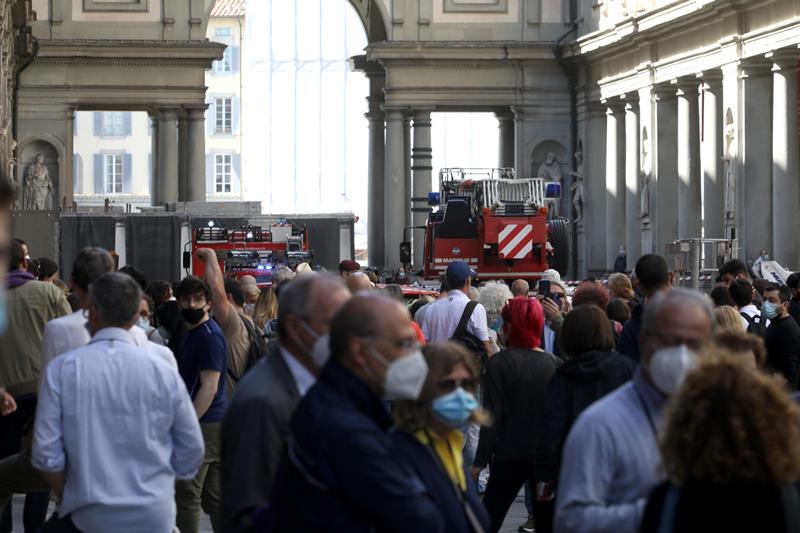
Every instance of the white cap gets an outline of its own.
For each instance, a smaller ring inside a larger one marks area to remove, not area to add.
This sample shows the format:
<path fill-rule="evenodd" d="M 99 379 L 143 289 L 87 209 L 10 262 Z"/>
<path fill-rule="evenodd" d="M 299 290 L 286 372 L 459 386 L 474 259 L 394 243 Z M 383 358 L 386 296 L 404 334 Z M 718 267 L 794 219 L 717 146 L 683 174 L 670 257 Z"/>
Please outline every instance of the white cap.
<path fill-rule="evenodd" d="M 543 272 L 541 279 L 546 280 L 551 282 L 551 284 L 555 284 L 562 288 L 562 289 L 566 294 L 567 290 L 566 285 L 562 282 L 561 277 L 558 271 L 554 269 L 548 269 Z"/>

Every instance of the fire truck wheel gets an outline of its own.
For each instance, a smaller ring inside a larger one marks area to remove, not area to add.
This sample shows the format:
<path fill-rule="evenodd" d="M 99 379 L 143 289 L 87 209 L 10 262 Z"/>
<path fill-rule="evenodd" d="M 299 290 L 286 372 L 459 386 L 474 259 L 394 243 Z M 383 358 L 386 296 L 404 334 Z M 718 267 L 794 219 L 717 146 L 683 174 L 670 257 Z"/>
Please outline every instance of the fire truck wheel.
<path fill-rule="evenodd" d="M 566 276 L 570 262 L 569 230 L 568 221 L 562 218 L 557 218 L 550 221 L 548 225 L 548 239 L 553 248 L 554 252 L 552 262 L 550 266 L 559 272 L 562 276 Z"/>

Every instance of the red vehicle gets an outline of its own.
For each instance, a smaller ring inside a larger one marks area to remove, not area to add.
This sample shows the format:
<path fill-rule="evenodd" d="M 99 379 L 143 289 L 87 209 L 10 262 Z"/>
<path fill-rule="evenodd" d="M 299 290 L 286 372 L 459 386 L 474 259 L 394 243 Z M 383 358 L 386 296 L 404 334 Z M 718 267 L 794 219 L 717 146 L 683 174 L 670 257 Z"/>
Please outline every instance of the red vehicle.
<path fill-rule="evenodd" d="M 425 230 L 424 275 L 427 279 L 440 278 L 451 261 L 464 261 L 476 270 L 480 279 L 522 279 L 537 280 L 547 268 L 554 268 L 564 275 L 569 268 L 569 246 L 567 221 L 559 218 L 548 219 L 547 204 L 556 201 L 545 196 L 545 189 L 557 196 L 561 193 L 550 190 L 561 186 L 556 184 L 545 184 L 542 179 L 515 179 L 514 169 L 461 169 L 451 168 L 440 170 L 440 208 L 430 214 Z"/>
<path fill-rule="evenodd" d="M 234 229 L 216 226 L 212 220 L 208 225 L 195 228 L 192 234 L 192 257 L 196 257 L 196 253 L 199 248 L 210 248 L 216 252 L 221 268 L 225 275 L 237 279 L 247 275 L 255 277 L 257 284 L 261 287 L 271 284 L 273 270 L 282 264 L 294 268 L 302 262 L 311 263 L 313 255 L 308 249 L 308 236 L 305 228 L 298 228 L 290 224 L 276 224 L 267 229 L 257 226 L 244 226 Z M 192 273 L 202 277 L 204 268 L 202 262 L 192 261 Z"/>

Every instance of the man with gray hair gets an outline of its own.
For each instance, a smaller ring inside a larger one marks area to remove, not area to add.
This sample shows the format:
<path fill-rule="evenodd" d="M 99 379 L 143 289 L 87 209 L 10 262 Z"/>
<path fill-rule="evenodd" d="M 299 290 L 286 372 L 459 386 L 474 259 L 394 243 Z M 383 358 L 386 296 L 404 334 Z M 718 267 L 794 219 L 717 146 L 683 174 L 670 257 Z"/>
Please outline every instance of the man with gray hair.
<path fill-rule="evenodd" d="M 253 512 L 256 508 L 267 503 L 277 469 L 289 431 L 289 422 L 297 404 L 315 382 L 329 355 L 328 336 L 333 315 L 351 296 L 340 277 L 309 273 L 300 275 L 283 287 L 279 299 L 278 326 L 278 340 L 271 354 L 264 358 L 244 376 L 229 402 L 222 429 L 222 523 L 226 532 L 252 531 Z"/>
<path fill-rule="evenodd" d="M 47 367 L 42 381 L 34 431 L 32 462 L 43 474 L 59 502 L 58 511 L 43 529 L 45 533 L 57 531 L 170 531 L 175 523 L 174 485 L 176 478 L 192 478 L 203 460 L 203 440 L 192 403 L 178 371 L 162 358 L 134 345 L 127 331 L 137 319 L 141 290 L 132 277 L 119 273 L 108 273 L 97 279 L 89 288 L 88 328 L 93 338 L 88 345 L 57 357 Z"/>
<path fill-rule="evenodd" d="M 556 500 L 555 532 L 560 533 L 633 533 L 638 532 L 649 491 L 663 480 L 658 443 L 664 405 L 670 396 L 676 393 L 703 346 L 711 338 L 713 321 L 711 303 L 704 294 L 684 289 L 676 289 L 670 292 L 656 294 L 649 301 L 644 313 L 640 340 L 642 363 L 631 381 L 589 407 L 579 416 L 571 430 L 565 444 Z"/>

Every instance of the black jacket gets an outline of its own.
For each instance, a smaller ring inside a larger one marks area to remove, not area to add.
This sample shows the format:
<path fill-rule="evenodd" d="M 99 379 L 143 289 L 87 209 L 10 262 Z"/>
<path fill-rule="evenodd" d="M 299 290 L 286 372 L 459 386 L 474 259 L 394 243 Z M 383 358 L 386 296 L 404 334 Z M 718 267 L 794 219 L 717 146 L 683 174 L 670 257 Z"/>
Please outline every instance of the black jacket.
<path fill-rule="evenodd" d="M 544 397 L 547 383 L 561 363 L 560 359 L 550 353 L 519 348 L 509 348 L 497 353 L 488 360 L 483 380 L 483 406 L 495 417 L 492 427 L 482 427 L 474 464 L 482 467 L 493 461 L 532 461 L 544 405 Z"/>
<path fill-rule="evenodd" d="M 446 533 L 470 533 L 474 530 L 470 525 L 464 505 L 468 506 L 484 531 L 489 531 L 489 516 L 481 501 L 474 483 L 465 464 L 465 476 L 467 484 L 467 492 L 460 496 L 447 474 L 438 463 L 432 451 L 411 434 L 401 430 L 393 430 L 390 434 L 397 458 L 406 463 L 415 472 L 427 489 L 434 502 L 444 517 Z"/>
<path fill-rule="evenodd" d="M 557 371 L 548 384 L 545 400 L 546 409 L 541 422 L 540 437 L 536 447 L 534 470 L 536 479 L 543 481 L 555 480 L 558 474 L 563 446 L 569 431 L 579 414 L 590 405 L 632 378 L 636 365 L 631 359 L 613 351 L 606 352 L 592 351 L 567 360 Z"/>
<path fill-rule="evenodd" d="M 788 316 L 781 319 L 773 319 L 764 336 L 767 353 L 767 359 L 766 366 L 770 369 L 780 372 L 786 379 L 790 388 L 796 391 L 798 387 L 798 370 L 800 366 L 800 328 L 792 317 Z"/>
<path fill-rule="evenodd" d="M 642 319 L 644 308 L 644 304 L 639 304 L 632 312 L 632 316 L 625 324 L 617 344 L 617 351 L 621 354 L 627 356 L 637 363 L 641 360 L 639 340 L 642 324 Z"/>
<path fill-rule="evenodd" d="M 800 524 L 800 509 L 796 487 L 792 484 L 782 489 L 762 484 L 722 485 L 695 481 L 687 482 L 677 493 L 677 502 L 671 515 L 673 527 L 670 531 L 685 533 L 731 532 L 785 533 L 798 531 Z M 640 529 L 640 533 L 660 533 L 667 493 L 673 486 L 667 481 L 653 489 L 648 500 Z"/>

